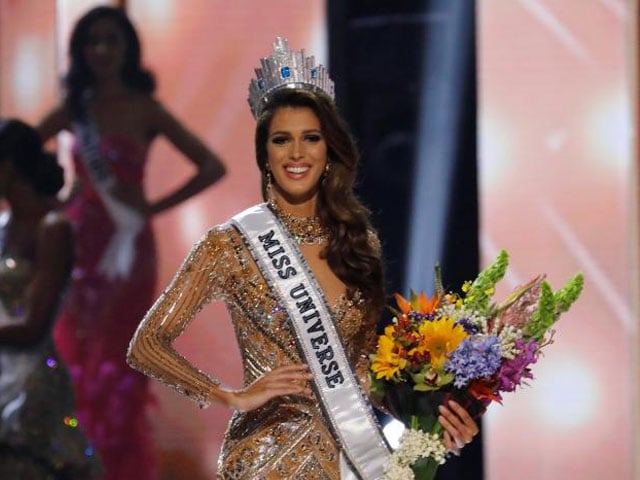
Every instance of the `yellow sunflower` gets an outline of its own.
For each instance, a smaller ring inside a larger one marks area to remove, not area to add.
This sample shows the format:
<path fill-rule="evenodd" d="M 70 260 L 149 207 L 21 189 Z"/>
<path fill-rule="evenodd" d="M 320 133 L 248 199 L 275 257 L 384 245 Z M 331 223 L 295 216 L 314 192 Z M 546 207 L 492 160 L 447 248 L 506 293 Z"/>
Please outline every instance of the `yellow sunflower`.
<path fill-rule="evenodd" d="M 406 367 L 407 363 L 406 359 L 401 354 L 403 348 L 394 341 L 395 326 L 389 324 L 385 329 L 384 335 L 379 336 L 377 351 L 372 360 L 371 370 L 375 373 L 377 379 L 391 380 L 394 376 L 398 375 L 400 371 Z"/>
<path fill-rule="evenodd" d="M 420 325 L 418 330 L 421 337 L 420 343 L 408 354 L 419 353 L 429 353 L 432 367 L 436 370 L 443 368 L 448 355 L 454 351 L 458 346 L 468 335 L 462 326 L 455 324 L 453 319 L 446 317 L 440 319 L 431 321 L 425 321 Z"/>

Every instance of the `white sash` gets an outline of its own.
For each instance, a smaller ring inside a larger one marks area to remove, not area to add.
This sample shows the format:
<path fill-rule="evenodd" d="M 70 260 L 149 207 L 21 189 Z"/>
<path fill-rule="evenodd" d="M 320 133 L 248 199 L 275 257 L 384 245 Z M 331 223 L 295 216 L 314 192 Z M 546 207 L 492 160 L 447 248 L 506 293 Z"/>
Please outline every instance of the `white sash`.
<path fill-rule="evenodd" d="M 314 387 L 336 439 L 341 447 L 341 479 L 377 480 L 383 478 L 383 468 L 390 455 L 388 446 L 369 403 L 362 391 L 348 361 L 325 298 L 299 250 L 266 204 L 261 204 L 248 209 L 232 218 L 232 222 L 243 235 L 264 277 L 276 292 L 280 302 L 286 309 L 297 337 L 298 344 L 314 376 Z"/>
<path fill-rule="evenodd" d="M 139 212 L 115 198 L 110 191 L 116 183 L 107 163 L 100 153 L 99 146 L 100 138 L 96 127 L 90 116 L 87 102 L 83 100 L 84 120 L 74 122 L 73 127 L 81 153 L 81 157 L 87 172 L 105 208 L 109 214 L 115 226 L 115 231 L 111 237 L 98 266 L 99 270 L 109 278 L 128 277 L 132 268 L 135 255 L 135 239 L 144 226 L 144 218 Z"/>

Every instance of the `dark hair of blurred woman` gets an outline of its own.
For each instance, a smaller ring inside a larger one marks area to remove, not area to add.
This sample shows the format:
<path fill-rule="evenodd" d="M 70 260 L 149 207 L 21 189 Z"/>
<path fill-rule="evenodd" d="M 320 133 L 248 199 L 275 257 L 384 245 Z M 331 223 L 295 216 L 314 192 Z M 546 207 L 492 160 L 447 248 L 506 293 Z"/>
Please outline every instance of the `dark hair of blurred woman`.
<path fill-rule="evenodd" d="M 121 72 L 121 79 L 125 85 L 135 91 L 151 94 L 155 91 L 156 82 L 153 74 L 141 66 L 141 44 L 137 33 L 131 21 L 121 9 L 107 6 L 100 6 L 92 9 L 79 19 L 74 28 L 71 35 L 69 48 L 70 64 L 68 72 L 64 80 L 66 91 L 66 104 L 73 117 L 81 114 L 78 104 L 86 91 L 94 85 L 95 79 L 91 69 L 86 60 L 85 47 L 93 41 L 90 34 L 90 29 L 96 22 L 106 19 L 113 20 L 124 35 L 126 47 L 124 61 Z"/>

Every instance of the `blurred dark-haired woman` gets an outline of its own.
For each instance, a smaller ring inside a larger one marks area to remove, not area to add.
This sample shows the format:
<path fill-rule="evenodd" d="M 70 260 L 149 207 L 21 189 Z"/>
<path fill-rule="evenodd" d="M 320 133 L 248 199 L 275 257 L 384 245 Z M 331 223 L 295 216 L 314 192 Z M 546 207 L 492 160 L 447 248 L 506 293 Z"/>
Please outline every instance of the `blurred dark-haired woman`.
<path fill-rule="evenodd" d="M 63 174 L 54 157 L 43 152 L 38 133 L 31 127 L 17 120 L 0 120 L 0 196 L 9 206 L 0 213 L 0 478 L 29 480 L 98 478 L 100 467 L 97 457 L 79 425 L 75 415 L 72 383 L 64 363 L 59 359 L 53 342 L 52 329 L 71 270 L 73 248 L 71 227 L 65 216 L 55 209 L 55 195 L 63 185 Z"/>
<path fill-rule="evenodd" d="M 126 367 L 125 358 L 128 343 L 138 322 L 153 302 L 156 284 L 156 249 L 150 222 L 151 217 L 186 200 L 220 179 L 226 170 L 219 158 L 163 106 L 153 95 L 155 84 L 152 74 L 142 67 L 140 42 L 131 21 L 121 9 L 102 6 L 91 10 L 78 21 L 72 33 L 69 52 L 70 66 L 65 79 L 66 92 L 63 104 L 46 116 L 37 128 L 45 141 L 61 130 L 71 131 L 76 139 L 73 152 L 76 177 L 79 183 L 65 210 L 74 227 L 76 258 L 67 300 L 63 306 L 55 335 L 58 348 L 72 370 L 78 405 L 78 414 L 103 458 L 107 479 L 157 479 L 153 440 L 145 410 L 151 399 L 147 379 Z M 185 183 L 157 201 L 148 202 L 143 187 L 148 153 L 153 140 L 165 136 L 195 167 L 195 172 Z"/>

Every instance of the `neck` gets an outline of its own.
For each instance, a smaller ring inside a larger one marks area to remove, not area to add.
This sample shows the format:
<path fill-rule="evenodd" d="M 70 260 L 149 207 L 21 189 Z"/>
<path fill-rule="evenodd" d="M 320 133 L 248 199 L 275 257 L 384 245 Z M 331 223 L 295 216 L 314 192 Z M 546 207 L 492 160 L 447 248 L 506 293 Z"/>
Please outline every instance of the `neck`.
<path fill-rule="evenodd" d="M 315 215 L 315 210 L 305 209 L 294 209 L 284 210 L 279 203 L 271 199 L 269 202 L 273 211 L 280 219 L 285 226 L 289 233 L 298 244 L 302 244 L 310 245 L 314 244 L 318 245 L 326 243 L 330 237 L 330 231 L 327 227 L 323 225 L 319 217 Z"/>
<path fill-rule="evenodd" d="M 94 98 L 100 99 L 103 98 L 111 98 L 121 96 L 127 93 L 128 90 L 119 77 L 107 77 L 105 78 L 97 79 L 94 86 Z"/>
<path fill-rule="evenodd" d="M 288 201 L 281 196 L 277 195 L 273 199 L 269 200 L 269 203 L 275 204 L 279 210 L 290 215 L 301 217 L 316 217 L 316 199 L 314 196 L 312 199 L 301 202 L 292 202 Z"/>

